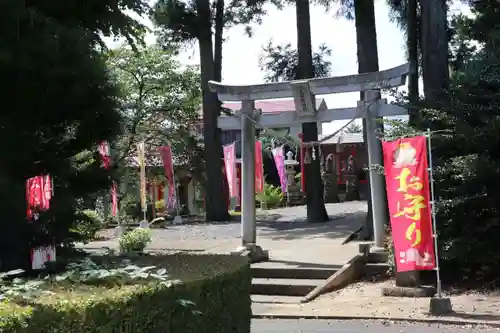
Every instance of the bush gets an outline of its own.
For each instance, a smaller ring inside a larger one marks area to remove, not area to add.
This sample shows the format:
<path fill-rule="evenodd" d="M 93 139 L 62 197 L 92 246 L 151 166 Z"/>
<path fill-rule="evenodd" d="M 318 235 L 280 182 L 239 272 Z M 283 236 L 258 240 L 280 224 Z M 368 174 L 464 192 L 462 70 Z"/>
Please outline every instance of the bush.
<path fill-rule="evenodd" d="M 265 183 L 264 188 L 262 192 L 256 194 L 256 200 L 260 201 L 267 209 L 278 207 L 282 203 L 283 199 L 283 194 L 280 187 L 275 186 Z"/>
<path fill-rule="evenodd" d="M 143 252 L 146 246 L 152 241 L 151 234 L 151 230 L 143 228 L 137 228 L 125 233 L 121 236 L 119 240 L 119 244 L 120 252 L 126 254 L 124 253 L 137 252 Z"/>
<path fill-rule="evenodd" d="M 133 284 L 117 284 L 115 279 L 102 278 L 109 283 L 98 284 L 99 279 L 70 282 L 68 278 L 53 284 L 47 283 L 47 287 L 52 291 L 52 295 L 42 295 L 30 301 L 28 305 L 11 301 L 0 303 L 0 332 L 5 333 L 41 333 L 45 332 L 76 333 L 98 332 L 102 333 L 129 332 L 154 333 L 246 333 L 250 333 L 251 307 L 250 293 L 251 283 L 250 266 L 245 258 L 225 255 L 167 255 L 163 256 L 143 256 L 136 258 L 133 264 L 139 267 L 128 268 L 134 272 L 146 271 L 145 266 L 156 266 L 153 270 L 164 269 L 172 280 L 179 279 L 180 283 L 166 283 L 160 279 L 132 279 Z M 101 274 L 104 278 L 111 270 L 111 266 L 104 270 L 100 263 L 100 268 L 91 270 L 96 275 Z M 119 261 L 112 266 L 116 270 L 120 263 L 126 265 Z"/>
<path fill-rule="evenodd" d="M 104 221 L 102 217 L 94 210 L 86 209 L 77 214 L 78 220 L 74 231 L 81 237 L 82 241 L 86 241 L 94 239 L 96 233 L 104 227 Z"/>

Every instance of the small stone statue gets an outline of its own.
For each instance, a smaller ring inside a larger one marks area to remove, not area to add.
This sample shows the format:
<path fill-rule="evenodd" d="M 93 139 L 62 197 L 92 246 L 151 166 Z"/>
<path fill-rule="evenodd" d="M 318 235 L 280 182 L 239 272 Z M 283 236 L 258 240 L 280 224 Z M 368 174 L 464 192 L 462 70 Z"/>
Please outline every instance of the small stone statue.
<path fill-rule="evenodd" d="M 345 201 L 356 201 L 360 200 L 357 171 L 355 158 L 352 154 L 347 158 L 346 175 L 345 174 L 346 182 L 346 194 Z"/>
<path fill-rule="evenodd" d="M 335 203 L 340 202 L 338 188 L 338 182 L 336 168 L 336 161 L 335 154 L 329 154 L 326 158 L 324 162 L 324 171 L 322 175 L 324 187 L 324 199 L 325 203 Z"/>

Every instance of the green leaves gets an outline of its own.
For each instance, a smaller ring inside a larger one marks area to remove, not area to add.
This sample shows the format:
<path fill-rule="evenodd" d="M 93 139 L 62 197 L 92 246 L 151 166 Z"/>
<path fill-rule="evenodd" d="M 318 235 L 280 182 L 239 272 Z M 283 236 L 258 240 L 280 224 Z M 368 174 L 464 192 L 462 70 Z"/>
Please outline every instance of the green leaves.
<path fill-rule="evenodd" d="M 122 235 L 119 240 L 120 253 L 142 252 L 148 244 L 152 242 L 151 233 L 151 229 L 137 228 L 133 230 Z"/>
<path fill-rule="evenodd" d="M 276 208 L 282 203 L 284 196 L 281 190 L 281 188 L 267 183 L 264 184 L 264 189 L 262 192 L 256 193 L 256 200 L 262 203 L 269 209 Z"/>
<path fill-rule="evenodd" d="M 140 54 L 126 47 L 108 52 L 107 64 L 120 91 L 120 102 L 123 119 L 122 125 L 124 133 L 113 146 L 117 155 L 114 160 L 129 166 L 136 154 L 136 146 L 138 142 L 144 140 L 147 147 L 146 159 L 155 165 L 161 165 L 158 161 L 157 147 L 167 144 L 172 145 L 176 166 L 200 165 L 199 161 L 201 149 L 195 131 L 201 108 L 200 76 L 196 67 L 184 66 L 175 59 L 173 52 L 165 51 L 155 45 L 140 49 Z"/>
<path fill-rule="evenodd" d="M 298 67 L 298 51 L 292 47 L 290 43 L 279 45 L 274 45 L 270 40 L 267 45 L 262 49 L 263 53 L 260 59 L 260 69 L 266 72 L 265 81 L 270 82 L 290 81 L 297 79 Z M 312 59 L 313 65 L 314 77 L 325 77 L 330 75 L 331 67 L 331 62 L 325 59 L 331 55 L 331 50 L 324 44 L 322 44 L 317 51 L 313 53 Z"/>

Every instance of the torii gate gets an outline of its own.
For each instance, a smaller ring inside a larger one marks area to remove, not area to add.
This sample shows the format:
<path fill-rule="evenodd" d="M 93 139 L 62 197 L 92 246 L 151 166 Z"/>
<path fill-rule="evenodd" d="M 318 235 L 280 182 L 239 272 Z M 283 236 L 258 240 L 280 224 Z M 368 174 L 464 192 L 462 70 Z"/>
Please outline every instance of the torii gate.
<path fill-rule="evenodd" d="M 248 252 L 254 261 L 264 260 L 268 258 L 268 252 L 261 249 L 256 242 L 256 223 L 254 166 L 255 156 L 254 144 L 255 138 L 255 128 L 270 128 L 287 127 L 294 124 L 317 122 L 328 122 L 336 120 L 347 120 L 366 116 L 368 158 L 370 166 L 383 164 L 381 145 L 376 135 L 376 117 L 407 115 L 408 111 L 400 106 L 388 104 L 386 100 L 380 98 L 380 89 L 404 85 L 409 71 L 409 63 L 383 71 L 346 76 L 321 78 L 275 83 L 240 86 L 227 85 L 209 80 L 210 91 L 216 92 L 220 101 L 242 101 L 242 108 L 233 116 L 218 116 L 218 128 L 228 130 L 242 129 L 242 225 L 241 229 L 242 243 L 237 252 Z M 384 252 L 384 224 L 388 219 L 385 203 L 385 185 L 383 175 L 378 174 L 374 168 L 370 168 L 369 173 L 373 215 L 374 243 L 371 252 Z M 315 95 L 364 91 L 364 101 L 358 101 L 357 107 L 322 110 L 315 110 Z M 293 97 L 296 105 L 296 112 L 286 112 L 261 115 L 261 110 L 255 110 L 255 100 L 282 98 Z"/>

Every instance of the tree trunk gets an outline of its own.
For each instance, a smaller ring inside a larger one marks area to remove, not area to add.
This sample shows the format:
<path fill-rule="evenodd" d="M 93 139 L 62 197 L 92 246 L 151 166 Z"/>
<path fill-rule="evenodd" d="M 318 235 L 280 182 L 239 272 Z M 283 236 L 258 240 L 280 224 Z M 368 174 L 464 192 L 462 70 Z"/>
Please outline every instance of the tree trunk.
<path fill-rule="evenodd" d="M 205 199 L 206 219 L 209 221 L 225 221 L 229 219 L 227 207 L 227 201 L 221 200 L 219 194 L 224 192 L 222 174 L 222 150 L 220 134 L 220 130 L 217 126 L 217 118 L 220 113 L 220 105 L 216 93 L 209 92 L 208 81 L 215 78 L 215 70 L 212 44 L 211 19 L 211 13 L 209 0 L 196 0 L 196 6 L 199 22 L 199 36 L 198 36 L 200 52 L 201 79 L 203 98 L 203 108 L 204 142 L 205 148 L 204 152 L 206 163 L 206 190 Z"/>
<path fill-rule="evenodd" d="M 220 82 L 222 81 L 222 51 L 223 45 L 224 11 L 224 0 L 217 0 L 215 9 L 214 32 L 214 80 Z"/>
<path fill-rule="evenodd" d="M 379 70 L 378 57 L 377 37 L 376 32 L 374 0 L 354 0 L 355 10 L 355 15 L 356 37 L 357 47 L 358 73 L 375 72 Z M 371 196 L 370 192 L 368 192 L 368 211 L 364 226 L 363 239 L 373 239 L 373 216 Z M 363 117 L 363 135 L 364 141 L 366 144 L 366 123 Z M 383 124 L 378 123 L 379 129 L 383 131 Z M 361 100 L 365 97 L 362 91 L 359 96 Z"/>
<path fill-rule="evenodd" d="M 296 0 L 297 38 L 297 44 L 299 60 L 298 68 L 297 79 L 301 79 L 312 78 L 314 75 L 312 59 L 311 32 L 310 23 L 309 0 Z M 310 222 L 324 222 L 330 220 L 325 208 L 323 196 L 323 185 L 320 172 L 319 147 L 316 147 L 316 159 L 311 158 L 311 164 L 305 164 L 304 168 L 306 184 L 307 220 Z M 317 123 L 302 123 L 303 142 L 318 141 L 318 132 Z"/>
<path fill-rule="evenodd" d="M 5 271 L 17 269 L 31 270 L 30 259 L 30 254 L 31 242 L 34 236 L 29 232 L 34 223 L 29 223 L 26 217 L 26 184 L 23 178 L 14 177 L 3 169 L 0 169 L 0 185 L 3 190 L 2 195 L 4 208 L 2 212 L 3 216 L 0 226 L 8 235 L 8 237 L 3 237 L 0 243 L 0 271 Z"/>
<path fill-rule="evenodd" d="M 407 39 L 408 59 L 410 63 L 410 72 L 408 78 L 408 90 L 410 106 L 409 113 L 409 123 L 414 124 L 418 121 L 419 115 L 416 106 L 419 97 L 418 80 L 419 76 L 418 69 L 418 62 L 419 58 L 418 53 L 418 32 L 417 9 L 418 4 L 417 0 L 408 0 L 407 15 Z"/>
<path fill-rule="evenodd" d="M 425 98 L 432 103 L 437 103 L 441 101 L 444 96 L 444 92 L 448 88 L 449 80 L 448 55 L 447 13 L 447 7 L 446 0 L 427 0 L 421 2 L 422 64 L 422 71 L 423 77 Z"/>

